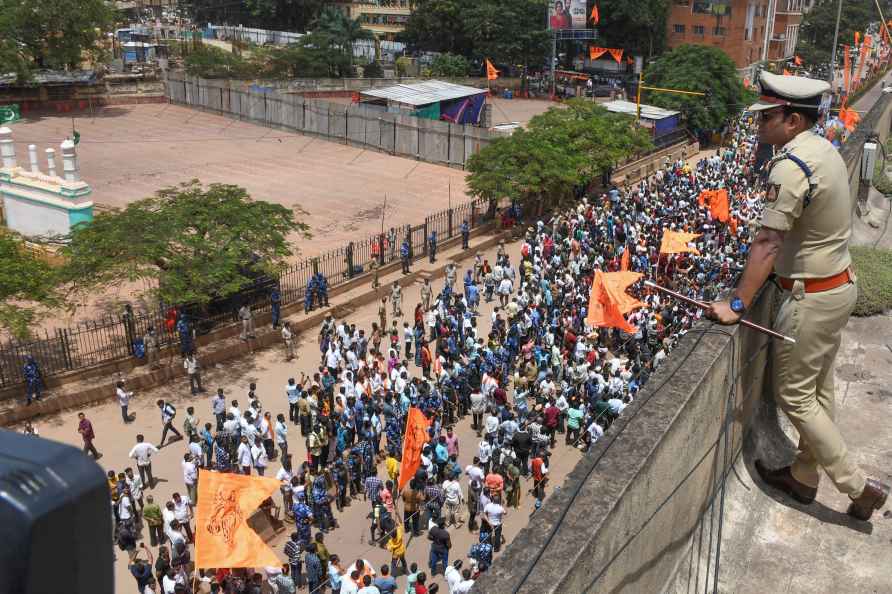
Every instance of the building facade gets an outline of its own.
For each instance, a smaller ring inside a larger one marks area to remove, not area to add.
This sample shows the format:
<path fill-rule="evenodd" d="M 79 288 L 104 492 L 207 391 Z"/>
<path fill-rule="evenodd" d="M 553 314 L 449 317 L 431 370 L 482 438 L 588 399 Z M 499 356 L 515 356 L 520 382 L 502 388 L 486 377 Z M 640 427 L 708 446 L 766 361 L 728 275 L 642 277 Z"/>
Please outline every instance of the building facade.
<path fill-rule="evenodd" d="M 722 49 L 735 63 L 740 70 L 762 61 L 781 61 L 793 58 L 798 37 L 799 28 L 803 13 L 811 7 L 813 0 L 671 0 L 668 22 L 667 43 L 670 48 L 685 44 L 711 45 Z"/>
<path fill-rule="evenodd" d="M 337 2 L 350 19 L 359 19 L 364 29 L 374 32 L 379 40 L 394 41 L 397 34 L 404 30 L 411 14 L 411 5 L 409 0 L 387 0 L 379 2 L 357 1 Z"/>

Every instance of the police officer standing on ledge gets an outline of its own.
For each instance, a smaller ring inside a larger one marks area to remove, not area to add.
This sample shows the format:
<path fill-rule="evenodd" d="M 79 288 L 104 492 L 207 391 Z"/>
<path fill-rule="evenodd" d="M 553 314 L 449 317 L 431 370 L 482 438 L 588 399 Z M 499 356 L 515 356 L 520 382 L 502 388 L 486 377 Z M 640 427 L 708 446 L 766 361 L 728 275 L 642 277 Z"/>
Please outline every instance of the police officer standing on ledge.
<path fill-rule="evenodd" d="M 760 229 L 752 244 L 745 269 L 731 300 L 714 302 L 707 315 L 723 324 L 737 323 L 773 270 L 784 292 L 782 303 L 774 323 L 774 329 L 797 340 L 795 344 L 775 341 L 773 368 L 776 400 L 801 435 L 793 465 L 769 470 L 760 459 L 755 461 L 755 468 L 765 482 L 807 505 L 815 500 L 822 467 L 838 489 L 852 500 L 847 513 L 865 522 L 884 505 L 891 487 L 867 476 L 853 459 L 834 420 L 834 364 L 843 330 L 856 303 L 857 291 L 848 248 L 851 232 L 853 206 L 845 163 L 831 143 L 811 131 L 818 118 L 818 106 L 829 85 L 823 81 L 794 76 L 781 76 L 763 72 L 760 77 L 761 97 L 749 110 L 757 114 L 759 141 L 776 147 L 776 156 L 766 165 L 765 206 Z"/>

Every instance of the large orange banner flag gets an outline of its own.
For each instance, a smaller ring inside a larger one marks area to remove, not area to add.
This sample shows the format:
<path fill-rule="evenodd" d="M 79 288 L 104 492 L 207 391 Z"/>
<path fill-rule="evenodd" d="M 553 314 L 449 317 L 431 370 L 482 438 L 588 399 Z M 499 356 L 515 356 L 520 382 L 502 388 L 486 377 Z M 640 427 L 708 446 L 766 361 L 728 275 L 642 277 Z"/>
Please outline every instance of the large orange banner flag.
<path fill-rule="evenodd" d="M 626 293 L 626 289 L 641 278 L 641 273 L 625 271 L 607 273 L 600 271 L 596 271 L 592 286 L 586 320 L 589 325 L 595 327 L 616 327 L 628 333 L 634 333 L 638 330 L 624 318 L 625 314 L 645 304 Z"/>
<path fill-rule="evenodd" d="M 279 566 L 281 562 L 276 555 L 248 525 L 247 520 L 260 504 L 278 490 L 281 484 L 277 479 L 217 472 L 201 469 L 199 473 L 198 486 L 199 495 L 196 510 L 195 549 L 195 567 L 200 568 L 249 568 L 271 566 Z"/>
<path fill-rule="evenodd" d="M 428 429 L 431 423 L 418 408 L 411 407 L 407 416 L 406 432 L 403 439 L 403 449 L 398 482 L 398 490 L 401 491 L 419 468 L 423 446 L 428 442 Z"/>
<path fill-rule="evenodd" d="M 699 251 L 695 248 L 686 245 L 696 238 L 700 236 L 700 234 L 681 232 L 666 230 L 663 234 L 660 249 L 660 254 L 668 254 L 688 252 L 699 255 Z"/>
<path fill-rule="evenodd" d="M 715 191 L 713 198 L 709 206 L 711 216 L 721 222 L 726 223 L 730 220 L 730 206 L 728 193 L 726 189 L 720 189 Z"/>

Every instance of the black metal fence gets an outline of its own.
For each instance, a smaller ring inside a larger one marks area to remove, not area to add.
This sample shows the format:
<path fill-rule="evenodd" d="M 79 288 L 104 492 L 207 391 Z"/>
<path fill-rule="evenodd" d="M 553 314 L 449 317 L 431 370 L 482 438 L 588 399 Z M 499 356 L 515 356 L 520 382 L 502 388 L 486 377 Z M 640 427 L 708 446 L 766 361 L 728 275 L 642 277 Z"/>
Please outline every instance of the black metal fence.
<path fill-rule="evenodd" d="M 34 357 L 44 377 L 100 365 L 133 356 L 134 343 L 152 327 L 156 330 L 158 342 L 162 346 L 177 344 L 180 340 L 175 326 L 181 307 L 169 307 L 117 316 L 109 315 L 99 319 L 79 323 L 72 327 L 43 332 L 43 336 L 24 341 L 0 341 L 0 389 L 24 383 L 23 368 L 28 356 Z M 382 267 L 400 259 L 401 243 L 408 238 L 412 259 L 420 259 L 428 254 L 428 236 L 436 230 L 438 243 L 460 235 L 462 222 L 466 221 L 472 230 L 492 220 L 495 212 L 486 199 L 478 199 L 431 214 L 421 225 L 386 228 L 383 232 L 301 261 L 286 268 L 276 279 L 280 292 L 282 306 L 303 302 L 310 278 L 317 273 L 325 275 L 329 289 L 345 284 L 358 275 L 368 271 L 373 258 Z M 271 311 L 269 284 L 261 288 L 255 286 L 227 299 L 223 306 L 210 313 L 204 312 L 199 316 L 189 313 L 189 319 L 196 333 L 205 334 L 215 327 L 237 321 L 237 311 L 241 304 L 249 304 L 255 314 Z"/>

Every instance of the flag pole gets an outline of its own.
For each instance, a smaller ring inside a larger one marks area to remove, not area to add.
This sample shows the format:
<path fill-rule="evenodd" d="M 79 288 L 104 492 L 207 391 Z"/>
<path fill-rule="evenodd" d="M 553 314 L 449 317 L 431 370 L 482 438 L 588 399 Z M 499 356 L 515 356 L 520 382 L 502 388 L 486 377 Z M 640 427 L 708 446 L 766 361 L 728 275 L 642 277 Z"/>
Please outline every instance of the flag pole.
<path fill-rule="evenodd" d="M 651 281 L 645 280 L 644 285 L 665 293 L 675 298 L 702 309 L 708 309 L 709 305 L 705 303 L 688 297 L 657 284 Z M 795 344 L 796 340 L 748 320 L 742 319 L 738 322 L 743 325 L 783 341 Z"/>

